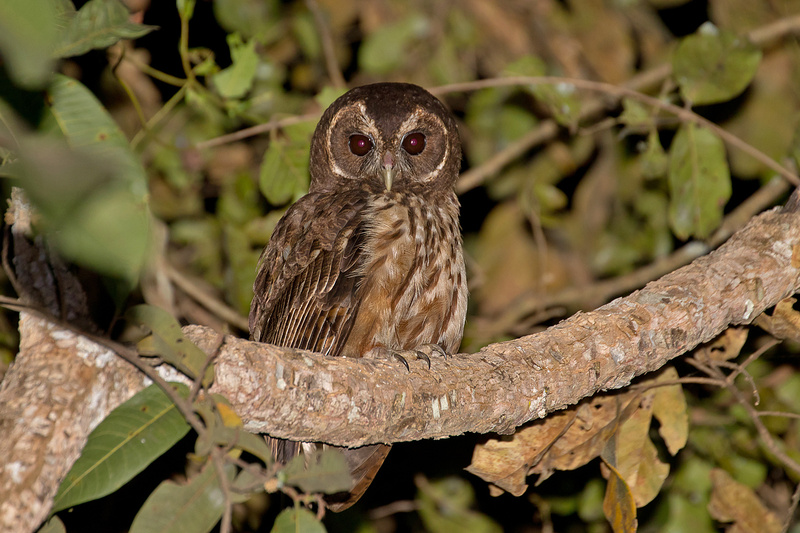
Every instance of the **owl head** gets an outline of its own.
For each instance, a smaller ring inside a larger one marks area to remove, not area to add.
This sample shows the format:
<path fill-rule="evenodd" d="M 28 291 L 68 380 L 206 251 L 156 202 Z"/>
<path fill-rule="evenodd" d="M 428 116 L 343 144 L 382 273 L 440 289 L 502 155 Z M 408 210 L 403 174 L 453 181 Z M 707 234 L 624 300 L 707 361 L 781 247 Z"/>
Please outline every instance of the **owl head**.
<path fill-rule="evenodd" d="M 322 192 L 340 190 L 342 186 L 365 188 L 376 194 L 387 190 L 401 192 L 432 192 L 438 190 L 452 190 L 458 175 L 461 156 L 459 136 L 454 118 L 439 100 L 419 86 L 403 83 L 380 83 L 354 88 L 336 100 L 324 113 L 312 138 L 310 168 L 311 177 L 310 192 Z"/>

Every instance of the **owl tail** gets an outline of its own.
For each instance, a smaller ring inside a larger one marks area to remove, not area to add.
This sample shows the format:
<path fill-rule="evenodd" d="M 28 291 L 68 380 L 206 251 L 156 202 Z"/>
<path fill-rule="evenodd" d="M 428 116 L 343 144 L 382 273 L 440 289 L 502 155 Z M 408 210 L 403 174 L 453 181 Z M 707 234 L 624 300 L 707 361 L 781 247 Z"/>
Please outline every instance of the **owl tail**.
<path fill-rule="evenodd" d="M 326 496 L 325 500 L 328 508 L 335 512 L 343 511 L 357 502 L 370 485 L 391 449 L 390 445 L 376 444 L 352 449 L 335 447 L 341 450 L 346 460 L 353 483 L 353 488 L 349 491 Z M 308 447 L 314 447 L 319 446 L 308 443 L 303 443 L 281 439 L 266 437 L 274 456 L 278 462 L 285 464 Z"/>
<path fill-rule="evenodd" d="M 350 491 L 325 497 L 328 508 L 335 512 L 343 511 L 357 502 L 370 485 L 391 449 L 390 445 L 376 444 L 353 449 L 342 449 L 354 482 L 353 487 Z"/>

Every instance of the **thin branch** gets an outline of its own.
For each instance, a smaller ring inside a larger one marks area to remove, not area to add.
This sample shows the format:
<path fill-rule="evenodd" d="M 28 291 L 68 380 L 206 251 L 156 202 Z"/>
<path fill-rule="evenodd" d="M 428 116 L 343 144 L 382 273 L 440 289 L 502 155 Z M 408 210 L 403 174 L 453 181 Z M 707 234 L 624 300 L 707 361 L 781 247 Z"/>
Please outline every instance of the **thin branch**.
<path fill-rule="evenodd" d="M 796 186 L 800 185 L 800 179 L 795 173 L 781 165 L 763 152 L 707 119 L 690 110 L 626 87 L 603 82 L 574 78 L 547 76 L 535 77 L 516 76 L 512 77 L 495 78 L 442 86 L 438 88 L 438 93 L 462 91 L 472 91 L 485 88 L 549 84 L 547 85 L 567 84 L 583 90 L 593 91 L 618 97 L 628 97 L 673 114 L 685 122 L 700 125 L 712 131 L 726 142 L 754 158 Z"/>
<path fill-rule="evenodd" d="M 561 129 L 553 119 L 542 121 L 538 127 L 504 149 L 479 166 L 471 169 L 461 175 L 457 187 L 457 192 L 461 194 L 478 186 L 498 172 L 505 166 L 532 148 L 554 138 Z M 781 19 L 751 31 L 747 36 L 753 43 L 764 48 L 770 46 L 776 41 L 800 31 L 800 16 L 796 15 Z M 649 91 L 663 83 L 672 73 L 671 64 L 666 63 L 634 76 L 623 85 L 626 89 L 637 91 Z M 608 106 L 608 100 L 598 98 L 585 103 L 582 107 L 579 120 L 588 120 L 603 112 Z M 433 94 L 438 95 L 465 90 L 475 90 L 467 84 L 454 84 L 430 89 Z"/>
<path fill-rule="evenodd" d="M 184 97 L 188 84 L 181 87 L 148 121 L 146 125 L 135 134 L 130 143 L 131 148 L 135 150 L 138 146 L 156 126 L 163 119 L 177 106 Z"/>
<path fill-rule="evenodd" d="M 316 0 L 306 0 L 306 5 L 312 14 L 319 34 L 327 71 L 332 84 L 337 88 L 346 88 L 346 83 L 338 64 L 335 53 L 335 48 L 332 36 L 324 15 Z"/>
<path fill-rule="evenodd" d="M 746 368 L 754 361 L 761 357 L 762 355 L 775 346 L 782 342 L 778 339 L 774 338 L 749 355 L 744 362 L 733 367 L 734 371 L 729 374 L 726 379 L 728 383 L 733 384 L 736 377 L 740 374 L 745 373 L 747 376 L 749 382 L 755 387 L 753 383 L 753 378 L 746 372 Z"/>
<path fill-rule="evenodd" d="M 370 510 L 368 514 L 371 520 L 377 520 L 391 516 L 398 513 L 414 512 L 418 510 L 420 506 L 416 500 L 399 500 Z"/>
<path fill-rule="evenodd" d="M 757 410 L 747 399 L 735 384 L 728 381 L 726 376 L 718 367 L 706 364 L 695 358 L 688 358 L 686 361 L 705 373 L 720 380 L 724 383 L 725 387 L 748 414 L 762 442 L 769 452 L 782 462 L 785 467 L 793 471 L 796 475 L 800 475 L 800 464 L 798 463 L 782 450 L 762 421 Z"/>
<path fill-rule="evenodd" d="M 785 517 L 781 533 L 787 533 L 793 522 L 794 515 L 800 502 L 800 483 L 797 484 L 794 492 L 792 496 L 790 508 L 788 510 Z"/>
<path fill-rule="evenodd" d="M 796 419 L 800 419 L 800 413 L 796 413 L 780 411 L 758 411 L 758 416 L 763 417 L 767 416 L 782 417 Z"/>
<path fill-rule="evenodd" d="M 272 131 L 280 129 L 296 124 L 304 122 L 308 122 L 319 118 L 319 113 L 310 113 L 310 114 L 291 116 L 280 119 L 274 119 L 266 123 L 247 128 L 198 143 L 195 146 L 198 150 L 205 149 L 233 142 Z"/>
<path fill-rule="evenodd" d="M 213 295 L 202 289 L 198 283 L 194 281 L 170 264 L 165 265 L 165 271 L 170 280 L 180 289 L 211 312 L 222 320 L 238 328 L 243 331 L 249 331 L 248 319 L 220 300 Z"/>
<path fill-rule="evenodd" d="M 233 500 L 229 483 L 224 468 L 226 460 L 218 446 L 213 446 L 210 455 L 210 459 L 220 484 L 220 488 L 223 494 L 223 513 L 220 524 L 220 533 L 230 533 L 232 530 L 232 516 Z"/>

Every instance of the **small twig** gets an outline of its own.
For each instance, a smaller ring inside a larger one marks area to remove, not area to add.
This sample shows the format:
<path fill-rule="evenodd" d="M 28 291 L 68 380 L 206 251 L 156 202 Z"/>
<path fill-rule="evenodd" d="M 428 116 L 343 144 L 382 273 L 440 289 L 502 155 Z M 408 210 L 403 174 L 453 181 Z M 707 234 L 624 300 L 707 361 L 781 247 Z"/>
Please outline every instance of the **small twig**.
<path fill-rule="evenodd" d="M 249 331 L 248 319 L 226 304 L 214 296 L 206 292 L 195 282 L 170 264 L 165 265 L 165 271 L 170 280 L 179 288 L 222 320 L 244 331 Z"/>
<path fill-rule="evenodd" d="M 159 111 L 154 114 L 143 128 L 139 130 L 130 142 L 131 148 L 135 150 L 136 148 L 161 120 L 169 114 L 172 110 L 183 98 L 189 84 L 185 84 L 163 105 Z"/>
<path fill-rule="evenodd" d="M 796 413 L 780 411 L 758 411 L 758 415 L 761 417 L 769 416 L 782 417 L 796 419 L 800 419 L 800 413 Z"/>
<path fill-rule="evenodd" d="M 310 113 L 302 115 L 291 116 L 280 119 L 274 119 L 268 122 L 240 130 L 201 142 L 196 144 L 195 148 L 199 150 L 233 142 L 274 130 L 281 129 L 299 123 L 315 120 L 319 118 L 319 113 Z"/>
<path fill-rule="evenodd" d="M 124 44 L 121 42 L 116 45 L 112 48 L 119 51 L 119 55 L 115 62 L 111 68 L 111 73 L 126 93 L 142 126 L 146 125 L 147 120 L 145 116 L 140 103 L 134 92 L 128 83 L 118 74 L 117 70 L 127 56 L 126 51 L 127 49 Z M 109 49 L 110 53 L 113 49 Z"/>
<path fill-rule="evenodd" d="M 763 355 L 767 351 L 783 341 L 773 338 L 763 346 L 749 355 L 741 365 L 734 365 L 734 371 L 726 377 L 727 381 L 732 384 L 735 378 L 741 373 L 746 372 L 746 368 L 751 363 Z M 752 378 L 750 375 L 750 380 L 752 383 Z"/>
<path fill-rule="evenodd" d="M 737 401 L 747 412 L 762 442 L 767 449 L 772 454 L 783 463 L 785 467 L 793 471 L 796 475 L 800 475 L 800 465 L 780 448 L 769 431 L 763 423 L 756 408 L 750 403 L 734 383 L 728 383 L 725 374 L 719 368 L 708 365 L 692 357 L 686 359 L 687 362 L 712 377 L 716 377 L 724 383 L 724 388 L 730 392 Z"/>
<path fill-rule="evenodd" d="M 219 447 L 214 446 L 211 451 L 210 458 L 217 475 L 224 498 L 224 502 L 223 515 L 220 522 L 220 533 L 230 533 L 232 530 L 232 515 L 233 499 L 231 493 L 230 486 L 225 471 L 225 459 Z"/>
<path fill-rule="evenodd" d="M 202 367 L 193 381 L 191 390 L 188 399 L 192 404 L 196 400 L 203 385 L 203 379 L 207 370 L 217 356 L 221 347 L 224 343 L 224 335 L 220 335 L 216 341 L 216 346 L 209 351 Z"/>
<path fill-rule="evenodd" d="M 188 80 L 176 77 L 158 70 L 147 64 L 140 61 L 134 56 L 130 54 L 125 54 L 121 59 L 130 63 L 145 74 L 168 85 L 171 85 L 177 87 L 182 87 L 186 84 Z"/>
<path fill-rule="evenodd" d="M 640 390 L 645 391 L 656 388 L 676 385 L 697 384 L 710 385 L 720 387 L 724 386 L 724 383 L 718 379 L 707 377 L 684 377 L 679 379 L 657 382 L 653 383 L 653 382 L 634 384 L 628 387 L 629 390 Z"/>
<path fill-rule="evenodd" d="M 715 361 L 714 365 L 719 368 L 725 368 L 733 370 L 726 378 L 726 384 L 732 384 L 734 380 L 730 377 L 734 374 L 742 375 L 747 383 L 750 387 L 754 400 L 754 405 L 758 406 L 761 400 L 759 391 L 751 374 L 738 364 L 727 361 Z"/>
<path fill-rule="evenodd" d="M 346 88 L 346 83 L 339 67 L 336 57 L 333 39 L 323 13 L 316 0 L 306 0 L 306 5 L 312 14 L 319 34 L 327 71 L 332 84 L 337 88 Z"/>
<path fill-rule="evenodd" d="M 196 79 L 189 60 L 188 44 L 189 40 L 189 18 L 185 16 L 184 10 L 179 10 L 180 20 L 179 53 L 181 64 L 187 79 L 187 83 L 194 83 Z"/>
<path fill-rule="evenodd" d="M 791 500 L 791 504 L 789 509 L 786 514 L 781 532 L 782 533 L 787 533 L 789 529 L 793 522 L 794 515 L 800 502 L 800 483 L 796 487 Z"/>
<path fill-rule="evenodd" d="M 371 520 L 379 520 L 398 513 L 414 512 L 419 509 L 419 503 L 415 500 L 400 500 L 369 510 L 368 515 Z"/>

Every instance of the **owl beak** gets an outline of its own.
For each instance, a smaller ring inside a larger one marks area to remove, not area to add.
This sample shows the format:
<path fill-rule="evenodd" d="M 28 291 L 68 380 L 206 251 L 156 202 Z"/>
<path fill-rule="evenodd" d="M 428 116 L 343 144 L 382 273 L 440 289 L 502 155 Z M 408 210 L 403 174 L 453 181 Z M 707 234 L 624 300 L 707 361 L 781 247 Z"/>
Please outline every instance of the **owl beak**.
<path fill-rule="evenodd" d="M 385 186 L 387 191 L 391 191 L 391 189 L 396 170 L 395 167 L 395 159 L 390 151 L 386 151 L 383 155 L 381 173 L 383 177 Z"/>

